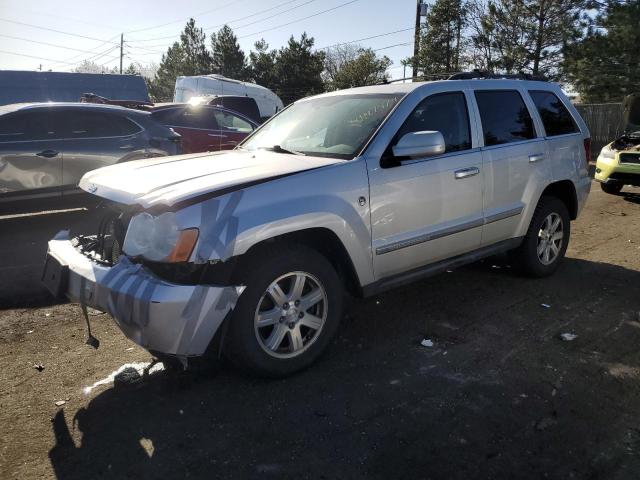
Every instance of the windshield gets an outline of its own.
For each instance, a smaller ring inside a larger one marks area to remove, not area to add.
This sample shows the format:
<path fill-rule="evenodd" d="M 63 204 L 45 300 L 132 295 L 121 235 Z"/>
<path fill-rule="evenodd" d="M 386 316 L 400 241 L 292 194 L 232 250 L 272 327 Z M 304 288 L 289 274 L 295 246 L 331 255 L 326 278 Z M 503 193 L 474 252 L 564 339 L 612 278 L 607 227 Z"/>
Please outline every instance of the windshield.
<path fill-rule="evenodd" d="M 267 123 L 241 146 L 247 150 L 268 149 L 283 153 L 311 155 L 350 159 L 357 155 L 387 115 L 403 96 L 399 94 L 362 94 L 358 95 L 342 95 L 314 98 L 294 104 Z"/>

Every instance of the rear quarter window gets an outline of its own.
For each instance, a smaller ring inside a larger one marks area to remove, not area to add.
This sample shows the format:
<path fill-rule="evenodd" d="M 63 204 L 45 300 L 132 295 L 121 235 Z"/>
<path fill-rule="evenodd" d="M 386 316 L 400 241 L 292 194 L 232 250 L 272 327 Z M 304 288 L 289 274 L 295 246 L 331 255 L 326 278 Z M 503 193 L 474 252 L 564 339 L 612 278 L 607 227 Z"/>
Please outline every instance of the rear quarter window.
<path fill-rule="evenodd" d="M 531 116 L 519 92 L 515 90 L 478 90 L 475 95 L 481 118 L 485 146 L 490 146 L 522 141 L 535 138 L 535 133 Z"/>
<path fill-rule="evenodd" d="M 529 92 L 542 120 L 547 136 L 555 136 L 576 133 L 579 131 L 577 126 L 572 116 L 563 103 L 554 93 L 547 91 L 529 91 Z"/>

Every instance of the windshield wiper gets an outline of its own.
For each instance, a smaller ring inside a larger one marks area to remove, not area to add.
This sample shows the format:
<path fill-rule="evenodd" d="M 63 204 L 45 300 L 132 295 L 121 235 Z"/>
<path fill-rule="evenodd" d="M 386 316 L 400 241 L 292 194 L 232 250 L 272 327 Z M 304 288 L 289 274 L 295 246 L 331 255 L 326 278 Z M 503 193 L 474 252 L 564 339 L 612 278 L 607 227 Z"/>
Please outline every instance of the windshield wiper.
<path fill-rule="evenodd" d="M 271 147 L 260 147 L 260 149 L 271 151 L 278 153 L 289 154 L 305 156 L 305 154 L 301 152 L 293 150 L 286 149 L 282 147 L 279 145 L 275 145 Z"/>

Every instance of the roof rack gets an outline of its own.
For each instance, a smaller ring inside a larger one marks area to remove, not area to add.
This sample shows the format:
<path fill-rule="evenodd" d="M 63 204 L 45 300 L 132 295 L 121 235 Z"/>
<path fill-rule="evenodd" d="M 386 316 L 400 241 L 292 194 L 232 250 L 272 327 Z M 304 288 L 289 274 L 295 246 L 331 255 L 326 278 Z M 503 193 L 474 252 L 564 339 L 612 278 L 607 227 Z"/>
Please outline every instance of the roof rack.
<path fill-rule="evenodd" d="M 451 75 L 446 79 L 451 80 L 459 80 L 482 79 L 514 79 L 519 80 L 542 81 L 547 81 L 545 78 L 525 73 L 509 74 L 496 74 L 477 70 L 469 72 L 459 72 Z"/>

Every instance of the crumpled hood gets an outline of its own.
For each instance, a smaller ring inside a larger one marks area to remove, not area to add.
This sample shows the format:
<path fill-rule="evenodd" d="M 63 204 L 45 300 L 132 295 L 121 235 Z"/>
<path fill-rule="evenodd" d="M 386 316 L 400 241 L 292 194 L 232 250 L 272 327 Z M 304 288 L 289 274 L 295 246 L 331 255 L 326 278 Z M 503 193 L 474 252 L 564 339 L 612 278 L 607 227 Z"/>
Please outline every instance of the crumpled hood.
<path fill-rule="evenodd" d="M 85 191 L 116 202 L 129 205 L 137 204 L 146 209 L 160 204 L 170 206 L 197 196 L 236 188 L 303 171 L 343 162 L 339 159 L 283 154 L 262 150 L 252 152 L 236 150 L 228 152 L 186 155 L 131 161 L 102 168 L 88 172 L 81 179 L 79 185 Z"/>

